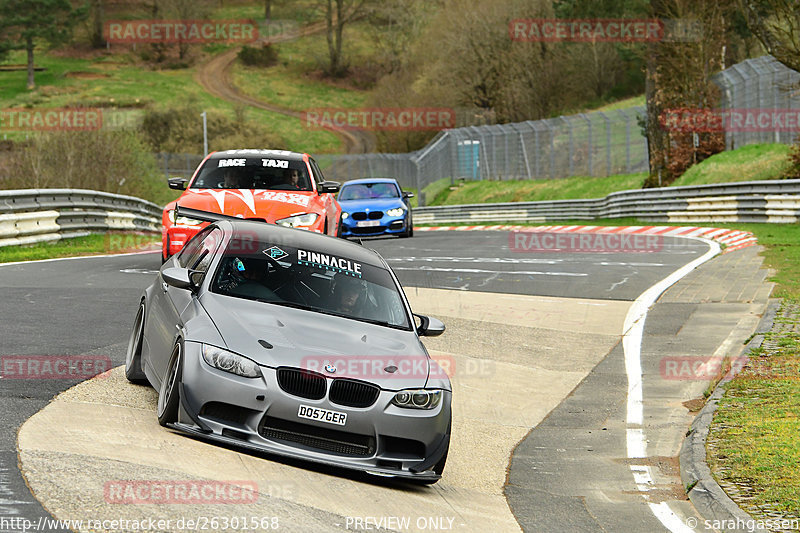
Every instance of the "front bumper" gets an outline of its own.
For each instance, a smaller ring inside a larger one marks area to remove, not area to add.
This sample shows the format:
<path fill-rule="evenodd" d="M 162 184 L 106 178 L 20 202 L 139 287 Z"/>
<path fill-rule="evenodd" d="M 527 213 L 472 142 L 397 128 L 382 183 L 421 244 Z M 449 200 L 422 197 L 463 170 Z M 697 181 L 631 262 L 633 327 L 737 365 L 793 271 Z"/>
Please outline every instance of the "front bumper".
<path fill-rule="evenodd" d="M 433 481 L 441 477 L 432 470 L 447 451 L 449 442 L 451 393 L 446 390 L 438 407 L 429 411 L 400 408 L 390 403 L 396 391 L 381 391 L 376 402 L 368 408 L 354 408 L 330 402 L 327 394 L 318 401 L 291 395 L 280 388 L 275 369 L 260 366 L 263 376 L 259 378 L 244 378 L 212 368 L 201 359 L 200 344 L 187 342 L 182 377 L 180 418 L 174 428 L 187 433 L 227 444 L 384 476 Z M 342 426 L 299 418 L 298 411 L 301 404 L 347 414 L 346 424 Z"/>
<path fill-rule="evenodd" d="M 342 236 L 362 236 L 395 235 L 407 232 L 407 227 L 405 215 L 394 217 L 384 216 L 376 221 L 370 220 L 367 222 L 379 222 L 378 226 L 359 226 L 357 222 L 366 222 L 353 220 L 352 217 L 342 220 Z"/>

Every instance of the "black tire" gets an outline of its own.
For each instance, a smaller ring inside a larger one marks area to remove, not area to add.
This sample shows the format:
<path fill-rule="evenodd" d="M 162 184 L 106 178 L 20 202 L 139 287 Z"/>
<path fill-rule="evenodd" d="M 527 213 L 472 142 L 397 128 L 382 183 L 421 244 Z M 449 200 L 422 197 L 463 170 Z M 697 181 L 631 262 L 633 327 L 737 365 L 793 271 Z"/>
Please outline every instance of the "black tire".
<path fill-rule="evenodd" d="M 336 237 L 344 239 L 346 239 L 346 237 L 342 235 L 343 224 L 341 218 L 340 218 L 337 229 L 337 232 Z"/>
<path fill-rule="evenodd" d="M 126 354 L 125 374 L 127 379 L 131 382 L 137 384 L 148 384 L 147 379 L 142 369 L 141 354 L 144 331 L 144 317 L 145 309 L 143 301 L 139 307 L 131 333 Z"/>
<path fill-rule="evenodd" d="M 401 234 L 400 235 L 401 238 L 408 238 L 413 237 L 413 223 L 410 217 L 409 218 L 407 225 L 407 229 Z"/>
<path fill-rule="evenodd" d="M 163 380 L 159 391 L 157 409 L 157 415 L 158 421 L 161 426 L 165 426 L 170 423 L 177 422 L 180 401 L 179 394 L 179 387 L 181 378 L 182 360 L 182 345 L 179 341 L 173 350 L 168 366 L 168 370 Z"/>

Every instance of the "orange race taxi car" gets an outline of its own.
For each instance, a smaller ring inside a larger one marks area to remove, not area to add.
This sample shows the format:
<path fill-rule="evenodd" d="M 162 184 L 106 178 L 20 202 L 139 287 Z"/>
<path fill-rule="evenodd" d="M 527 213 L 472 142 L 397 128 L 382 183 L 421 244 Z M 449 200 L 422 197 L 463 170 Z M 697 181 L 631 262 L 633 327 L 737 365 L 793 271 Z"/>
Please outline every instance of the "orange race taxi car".
<path fill-rule="evenodd" d="M 211 221 L 223 218 L 253 219 L 284 226 L 304 229 L 337 237 L 340 230 L 341 207 L 334 196 L 341 186 L 338 182 L 326 181 L 316 162 L 308 154 L 275 150 L 248 150 L 217 151 L 209 154 L 198 167 L 190 180 L 182 178 L 169 178 L 170 188 L 186 191 L 176 200 L 167 204 L 162 214 L 162 257 L 164 261 L 177 252 L 196 234 Z"/>

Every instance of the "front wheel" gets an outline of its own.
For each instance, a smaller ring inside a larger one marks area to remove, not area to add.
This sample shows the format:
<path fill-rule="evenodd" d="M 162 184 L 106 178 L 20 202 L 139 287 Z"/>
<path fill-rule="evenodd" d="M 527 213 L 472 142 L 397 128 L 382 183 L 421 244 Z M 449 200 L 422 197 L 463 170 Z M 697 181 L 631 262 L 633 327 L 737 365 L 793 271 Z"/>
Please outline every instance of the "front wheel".
<path fill-rule="evenodd" d="M 158 421 L 161 426 L 165 426 L 170 423 L 177 422 L 180 398 L 179 397 L 179 388 L 181 376 L 182 360 L 182 347 L 180 342 L 175 345 L 168 365 L 168 369 L 160 387 L 157 406 L 157 413 Z"/>
<path fill-rule="evenodd" d="M 403 238 L 406 238 L 413 237 L 413 223 L 410 216 L 406 225 L 406 231 L 399 235 Z"/>
<path fill-rule="evenodd" d="M 142 368 L 141 358 L 144 330 L 145 309 L 143 301 L 139 307 L 131 334 L 126 354 L 125 375 L 130 382 L 138 384 L 146 384 L 147 380 Z"/>

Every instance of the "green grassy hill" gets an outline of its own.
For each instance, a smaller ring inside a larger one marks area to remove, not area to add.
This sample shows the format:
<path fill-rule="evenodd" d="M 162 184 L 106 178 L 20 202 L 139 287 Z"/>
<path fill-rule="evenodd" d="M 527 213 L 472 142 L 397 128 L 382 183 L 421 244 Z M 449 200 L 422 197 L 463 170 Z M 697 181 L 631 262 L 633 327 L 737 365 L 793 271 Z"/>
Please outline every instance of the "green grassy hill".
<path fill-rule="evenodd" d="M 545 180 L 458 182 L 448 187 L 449 180 L 441 180 L 425 188 L 427 205 L 454 205 L 458 204 L 600 198 L 612 192 L 640 188 L 645 180 L 645 173 L 604 177 L 575 177 Z M 736 150 L 719 153 L 692 167 L 672 185 L 676 186 L 759 180 L 780 179 L 788 167 L 787 157 L 790 147 L 782 144 L 764 144 L 747 146 Z"/>

